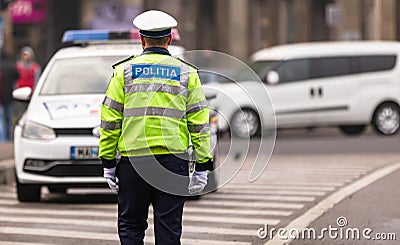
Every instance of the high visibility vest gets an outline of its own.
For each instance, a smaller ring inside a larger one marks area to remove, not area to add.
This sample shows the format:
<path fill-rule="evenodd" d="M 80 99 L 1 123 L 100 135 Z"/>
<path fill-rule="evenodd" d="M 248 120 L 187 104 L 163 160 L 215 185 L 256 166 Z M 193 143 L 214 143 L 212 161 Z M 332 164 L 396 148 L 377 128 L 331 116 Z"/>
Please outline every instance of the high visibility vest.
<path fill-rule="evenodd" d="M 212 160 L 210 153 L 209 111 L 199 77 L 195 68 L 178 59 L 162 54 L 152 53 L 142 55 L 138 57 L 132 57 L 114 66 L 114 72 L 109 84 L 101 110 L 101 129 L 99 157 L 109 160 L 114 159 L 118 148 L 122 156 L 139 156 L 163 154 L 179 154 L 187 152 L 190 140 L 195 150 L 197 163 L 201 164 Z"/>

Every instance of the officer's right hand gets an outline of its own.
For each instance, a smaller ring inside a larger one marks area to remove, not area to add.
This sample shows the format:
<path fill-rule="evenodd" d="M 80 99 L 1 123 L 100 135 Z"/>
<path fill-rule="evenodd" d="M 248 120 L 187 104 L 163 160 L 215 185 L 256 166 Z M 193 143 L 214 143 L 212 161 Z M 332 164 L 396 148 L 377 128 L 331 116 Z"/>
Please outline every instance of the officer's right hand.
<path fill-rule="evenodd" d="M 114 168 L 103 168 L 104 177 L 105 177 L 108 184 L 111 190 L 117 192 L 119 191 L 119 187 L 117 183 L 115 175 L 116 169 L 116 167 L 112 167 Z"/>
<path fill-rule="evenodd" d="M 192 194 L 197 194 L 204 190 L 205 187 L 207 183 L 207 171 L 194 171 L 193 175 L 191 176 L 188 188 L 189 190 L 189 194 L 194 195 Z"/>

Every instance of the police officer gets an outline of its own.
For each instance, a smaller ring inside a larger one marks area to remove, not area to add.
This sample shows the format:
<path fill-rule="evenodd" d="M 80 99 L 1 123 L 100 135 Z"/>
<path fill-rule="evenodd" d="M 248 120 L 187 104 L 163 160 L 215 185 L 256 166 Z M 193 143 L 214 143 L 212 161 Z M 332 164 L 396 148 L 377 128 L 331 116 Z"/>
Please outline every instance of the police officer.
<path fill-rule="evenodd" d="M 194 194 L 201 192 L 207 183 L 207 171 L 212 169 L 213 161 L 210 151 L 209 112 L 197 71 L 194 67 L 170 55 L 167 49 L 172 40 L 170 29 L 177 26 L 177 22 L 172 16 L 160 11 L 151 10 L 138 15 L 132 22 L 140 31 L 143 53 L 137 57 L 130 57 L 114 65 L 114 72 L 108 87 L 101 111 L 100 157 L 104 167 L 104 175 L 111 189 L 118 192 L 118 232 L 122 244 L 142 244 L 147 226 L 148 207 L 152 203 L 154 214 L 155 244 L 179 244 L 182 231 L 182 214 L 186 196 L 170 194 L 156 188 L 145 180 L 137 170 L 136 166 L 155 166 L 154 161 L 175 174 L 189 176 L 188 162 L 184 156 L 191 141 L 195 151 L 196 161 L 195 170 L 185 187 L 189 193 Z M 116 164 L 116 149 L 121 153 L 121 160 Z"/>

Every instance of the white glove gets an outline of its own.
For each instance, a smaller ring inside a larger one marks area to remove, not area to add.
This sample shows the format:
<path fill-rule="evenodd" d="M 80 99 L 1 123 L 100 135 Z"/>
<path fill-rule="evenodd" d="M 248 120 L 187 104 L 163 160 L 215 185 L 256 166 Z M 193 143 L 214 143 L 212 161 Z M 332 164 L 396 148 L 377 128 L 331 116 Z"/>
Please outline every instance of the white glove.
<path fill-rule="evenodd" d="M 198 171 L 194 171 L 193 175 L 191 176 L 188 188 L 189 190 L 189 194 L 195 194 L 201 192 L 205 187 L 207 183 L 207 171 L 203 171 L 199 172 Z"/>
<path fill-rule="evenodd" d="M 118 192 L 119 191 L 119 187 L 116 181 L 115 173 L 116 171 L 116 167 L 112 168 L 103 168 L 104 175 L 103 176 L 105 177 L 108 184 L 111 190 Z"/>

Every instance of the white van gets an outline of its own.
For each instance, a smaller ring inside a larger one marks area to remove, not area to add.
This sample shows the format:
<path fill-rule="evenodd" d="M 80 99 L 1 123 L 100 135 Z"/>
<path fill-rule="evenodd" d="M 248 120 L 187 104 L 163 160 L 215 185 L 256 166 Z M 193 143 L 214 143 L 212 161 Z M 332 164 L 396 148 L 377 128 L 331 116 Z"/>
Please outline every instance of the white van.
<path fill-rule="evenodd" d="M 317 127 L 324 126 L 338 126 L 344 133 L 353 135 L 362 133 L 367 125 L 371 124 L 378 133 L 385 135 L 393 135 L 399 130 L 400 106 L 400 69 L 398 58 L 400 51 L 400 42 L 360 41 L 358 42 L 327 42 L 286 45 L 260 50 L 251 57 L 251 67 L 261 79 L 262 84 L 258 81 L 259 85 L 265 87 L 269 93 L 275 110 L 277 127 L 280 128 Z M 251 107 L 251 103 L 242 102 L 246 117 L 242 116 L 233 106 L 222 101 L 216 101 L 216 105 L 224 116 L 230 120 L 230 127 L 234 134 L 244 137 L 248 135 L 253 136 L 260 132 L 260 120 L 263 120 L 263 115 L 258 115 L 257 110 Z M 236 98 L 243 93 L 239 87 L 227 82 L 212 85 L 229 92 L 232 97 Z M 238 76 L 237 81 L 245 87 L 249 83 L 257 82 L 241 80 Z M 220 120 L 220 129 L 228 129 L 228 123 Z"/>

